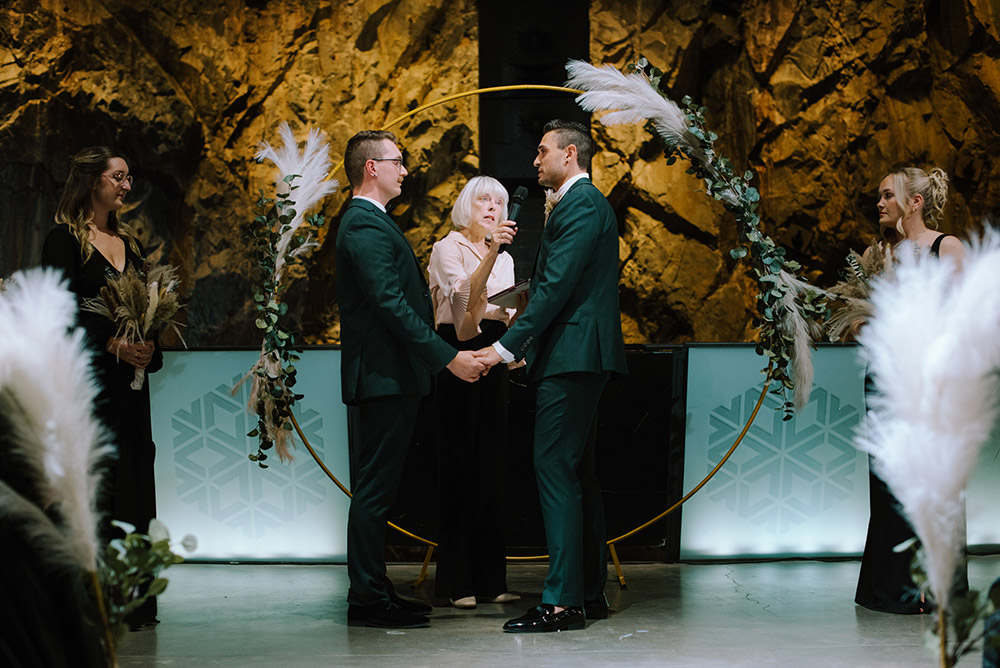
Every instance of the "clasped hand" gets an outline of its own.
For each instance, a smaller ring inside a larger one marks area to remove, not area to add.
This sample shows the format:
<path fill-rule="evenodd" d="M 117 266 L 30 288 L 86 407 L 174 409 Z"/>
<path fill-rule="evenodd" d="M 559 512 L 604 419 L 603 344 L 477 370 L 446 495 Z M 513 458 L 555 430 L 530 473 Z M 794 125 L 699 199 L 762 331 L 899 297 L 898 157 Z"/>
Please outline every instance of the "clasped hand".
<path fill-rule="evenodd" d="M 475 351 L 459 351 L 453 359 L 447 366 L 448 370 L 458 378 L 471 383 L 486 375 L 493 366 L 502 360 L 499 355 L 491 346 Z"/>
<path fill-rule="evenodd" d="M 129 364 L 138 369 L 145 369 L 150 362 L 154 351 L 154 345 L 153 341 L 145 341 L 133 343 L 129 343 L 126 339 L 118 337 L 113 337 L 108 339 L 106 347 L 107 352 L 116 355 L 117 359 Z"/>

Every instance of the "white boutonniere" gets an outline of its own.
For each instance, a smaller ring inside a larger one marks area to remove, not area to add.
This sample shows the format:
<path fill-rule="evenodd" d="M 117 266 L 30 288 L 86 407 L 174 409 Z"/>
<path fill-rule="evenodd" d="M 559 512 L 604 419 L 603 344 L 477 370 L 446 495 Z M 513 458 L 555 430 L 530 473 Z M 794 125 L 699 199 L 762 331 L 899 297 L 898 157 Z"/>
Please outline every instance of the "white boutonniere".
<path fill-rule="evenodd" d="M 544 214 L 544 219 L 546 223 L 549 215 L 558 202 L 559 202 L 562 196 L 556 193 L 558 192 L 551 189 L 546 189 L 545 193 Z"/>

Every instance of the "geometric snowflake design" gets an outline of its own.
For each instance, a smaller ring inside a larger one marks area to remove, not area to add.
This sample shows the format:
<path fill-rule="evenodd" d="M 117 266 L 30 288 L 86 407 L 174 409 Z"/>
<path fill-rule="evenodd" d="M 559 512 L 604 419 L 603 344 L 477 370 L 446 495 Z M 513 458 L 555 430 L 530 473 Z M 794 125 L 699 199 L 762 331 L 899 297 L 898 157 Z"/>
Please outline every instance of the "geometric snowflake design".
<path fill-rule="evenodd" d="M 733 455 L 713 480 L 713 490 L 709 496 L 743 519 L 765 527 L 771 534 L 782 535 L 795 525 L 816 517 L 853 494 L 857 464 L 857 453 L 853 443 L 854 432 L 861 415 L 858 409 L 823 389 L 815 387 L 807 406 L 790 420 L 783 421 L 783 411 L 773 409 L 781 405 L 775 395 L 768 393 L 755 422 Z M 719 405 L 709 415 L 710 432 L 706 473 L 715 467 L 734 442 L 751 414 L 762 389 L 762 384 L 730 399 L 729 406 Z"/>
<path fill-rule="evenodd" d="M 306 465 L 293 466 L 279 465 L 275 454 L 273 466 L 261 470 L 256 463 L 249 460 L 247 454 L 256 450 L 258 439 L 245 436 L 256 424 L 256 416 L 250 416 L 246 410 L 250 382 L 243 383 L 238 396 L 232 396 L 229 389 L 243 378 L 238 374 L 229 386 L 220 385 L 192 402 L 189 409 L 176 411 L 171 418 L 178 499 L 211 518 L 243 533 L 248 538 L 260 538 L 270 529 L 278 527 L 326 500 L 329 487 L 326 476 L 318 467 Z M 306 410 L 296 415 L 303 432 L 319 455 L 324 457 L 324 443 L 319 433 L 323 425 L 322 417 L 316 411 Z"/>

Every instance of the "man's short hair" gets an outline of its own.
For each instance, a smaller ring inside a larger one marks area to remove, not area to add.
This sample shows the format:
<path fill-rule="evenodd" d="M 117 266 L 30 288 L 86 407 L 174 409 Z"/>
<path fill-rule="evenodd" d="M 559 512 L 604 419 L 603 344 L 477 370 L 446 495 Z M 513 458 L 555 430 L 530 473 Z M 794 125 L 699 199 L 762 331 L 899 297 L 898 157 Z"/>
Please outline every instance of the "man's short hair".
<path fill-rule="evenodd" d="M 577 165 L 583 170 L 589 172 L 592 158 L 596 151 L 596 147 L 588 128 L 577 122 L 555 119 L 548 122 L 543 129 L 543 134 L 555 131 L 557 138 L 557 146 L 561 149 L 571 144 L 577 148 Z"/>
<path fill-rule="evenodd" d="M 345 170 L 351 188 L 356 189 L 361 186 L 364 179 L 364 168 L 368 160 L 382 157 L 382 142 L 388 139 L 394 143 L 398 140 L 392 132 L 379 130 L 366 130 L 357 133 L 347 143 L 344 160 Z"/>

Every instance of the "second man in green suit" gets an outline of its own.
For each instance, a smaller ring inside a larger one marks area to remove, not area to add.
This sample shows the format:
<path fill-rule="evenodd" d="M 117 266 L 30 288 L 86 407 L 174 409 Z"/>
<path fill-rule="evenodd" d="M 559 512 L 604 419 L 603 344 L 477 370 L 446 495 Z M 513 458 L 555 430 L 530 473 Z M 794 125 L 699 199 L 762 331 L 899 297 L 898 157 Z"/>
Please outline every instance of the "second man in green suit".
<path fill-rule="evenodd" d="M 535 382 L 537 392 L 534 441 L 534 461 L 549 555 L 549 569 L 540 605 L 503 626 L 507 632 L 550 632 L 584 628 L 586 618 L 607 618 L 608 610 L 604 591 L 607 575 L 604 517 L 600 486 L 595 473 L 595 448 L 598 402 L 610 374 L 626 372 L 618 293 L 618 226 L 612 207 L 590 180 L 588 173 L 595 146 L 587 128 L 577 123 L 556 120 L 546 124 L 535 161 L 540 185 L 554 189 L 560 199 L 547 218 L 532 281 L 528 306 L 508 332 L 496 344 L 477 353 L 490 365 L 527 358 L 529 380 Z"/>

